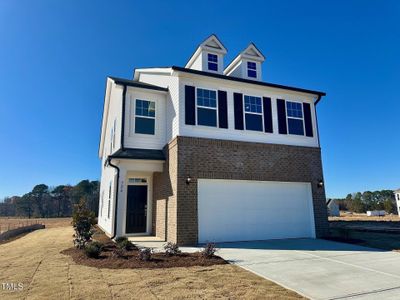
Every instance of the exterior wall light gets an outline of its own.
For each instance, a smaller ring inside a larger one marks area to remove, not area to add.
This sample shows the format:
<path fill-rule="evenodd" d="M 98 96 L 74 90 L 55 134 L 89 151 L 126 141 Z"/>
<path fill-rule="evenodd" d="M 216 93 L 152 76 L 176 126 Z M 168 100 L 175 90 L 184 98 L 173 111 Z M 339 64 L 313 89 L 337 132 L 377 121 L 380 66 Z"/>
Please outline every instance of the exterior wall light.
<path fill-rule="evenodd" d="M 190 176 L 187 176 L 186 180 L 186 184 L 190 185 L 189 184 L 191 183 L 192 179 Z"/>
<path fill-rule="evenodd" d="M 320 180 L 319 180 L 317 185 L 320 189 L 321 188 L 324 186 L 324 183 L 322 179 Z"/>

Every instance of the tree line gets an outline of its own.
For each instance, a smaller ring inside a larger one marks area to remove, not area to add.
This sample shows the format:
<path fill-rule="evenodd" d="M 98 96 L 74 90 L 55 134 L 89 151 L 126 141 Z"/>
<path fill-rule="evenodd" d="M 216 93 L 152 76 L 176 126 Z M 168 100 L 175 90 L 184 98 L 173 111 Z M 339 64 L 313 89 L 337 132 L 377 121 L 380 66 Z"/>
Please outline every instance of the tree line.
<path fill-rule="evenodd" d="M 380 210 L 385 210 L 388 214 L 392 213 L 397 214 L 396 202 L 394 194 L 392 190 L 382 190 L 380 191 L 373 191 L 358 192 L 349 194 L 344 198 L 339 199 L 335 199 L 339 206 L 339 210 L 349 211 L 357 213 L 366 213 L 367 211 Z"/>
<path fill-rule="evenodd" d="M 73 205 L 77 203 L 82 199 L 84 199 L 89 209 L 97 215 L 98 209 L 100 182 L 96 181 L 83 180 L 74 186 L 68 185 L 61 185 L 54 187 L 50 187 L 45 184 L 38 184 L 29 192 L 21 196 L 6 197 L 0 204 L 0 216 L 14 216 L 32 218 L 66 217 L 72 216 Z"/>

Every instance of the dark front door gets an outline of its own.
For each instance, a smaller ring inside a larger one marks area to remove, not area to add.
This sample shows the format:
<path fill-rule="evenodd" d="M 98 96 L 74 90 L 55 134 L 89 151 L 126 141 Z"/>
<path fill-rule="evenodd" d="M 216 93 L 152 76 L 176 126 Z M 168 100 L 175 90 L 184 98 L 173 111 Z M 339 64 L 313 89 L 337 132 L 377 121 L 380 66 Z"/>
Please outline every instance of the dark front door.
<path fill-rule="evenodd" d="M 133 185 L 129 185 L 127 193 L 127 203 L 126 226 L 126 233 L 142 233 L 146 232 L 147 214 L 147 186 Z"/>

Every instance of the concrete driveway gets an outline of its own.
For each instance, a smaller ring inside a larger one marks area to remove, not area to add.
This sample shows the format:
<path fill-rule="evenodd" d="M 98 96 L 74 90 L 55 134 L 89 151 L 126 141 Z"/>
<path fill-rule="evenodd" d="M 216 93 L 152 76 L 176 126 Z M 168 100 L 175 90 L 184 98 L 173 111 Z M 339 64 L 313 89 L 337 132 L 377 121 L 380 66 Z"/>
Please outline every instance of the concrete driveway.
<path fill-rule="evenodd" d="M 284 240 L 231 243 L 218 244 L 219 250 L 218 255 L 235 264 L 312 299 L 400 299 L 400 253 L 368 248 L 354 245 L 314 239 L 290 239 Z"/>

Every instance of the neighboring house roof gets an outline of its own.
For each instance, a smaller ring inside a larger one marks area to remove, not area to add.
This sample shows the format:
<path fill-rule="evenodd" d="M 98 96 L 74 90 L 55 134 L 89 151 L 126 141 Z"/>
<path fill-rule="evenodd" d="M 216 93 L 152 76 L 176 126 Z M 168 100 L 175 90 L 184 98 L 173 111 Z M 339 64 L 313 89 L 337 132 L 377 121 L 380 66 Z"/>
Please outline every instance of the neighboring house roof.
<path fill-rule="evenodd" d="M 121 149 L 108 157 L 112 159 L 114 158 L 117 159 L 130 159 L 151 160 L 165 160 L 165 156 L 162 150 L 146 149 L 125 148 L 124 150 Z"/>
<path fill-rule="evenodd" d="M 114 77 L 109 76 L 109 78 L 113 80 L 115 83 L 116 84 L 129 86 L 134 87 L 149 89 L 161 91 L 168 91 L 168 88 L 166 88 L 150 84 L 137 81 L 133 80 L 126 79 Z"/>
<path fill-rule="evenodd" d="M 396 190 L 393 191 L 396 193 L 400 193 L 400 188 Z"/>
<path fill-rule="evenodd" d="M 320 96 L 324 96 L 327 94 L 326 93 L 319 91 L 317 91 L 306 89 L 294 87 L 282 85 L 270 83 L 247 79 L 230 76 L 214 73 L 202 71 L 191 69 L 175 66 L 171 66 L 172 69 L 177 71 L 200 75 L 205 76 L 217 78 L 227 80 L 252 84 L 263 86 L 288 90 L 313 94 Z"/>

